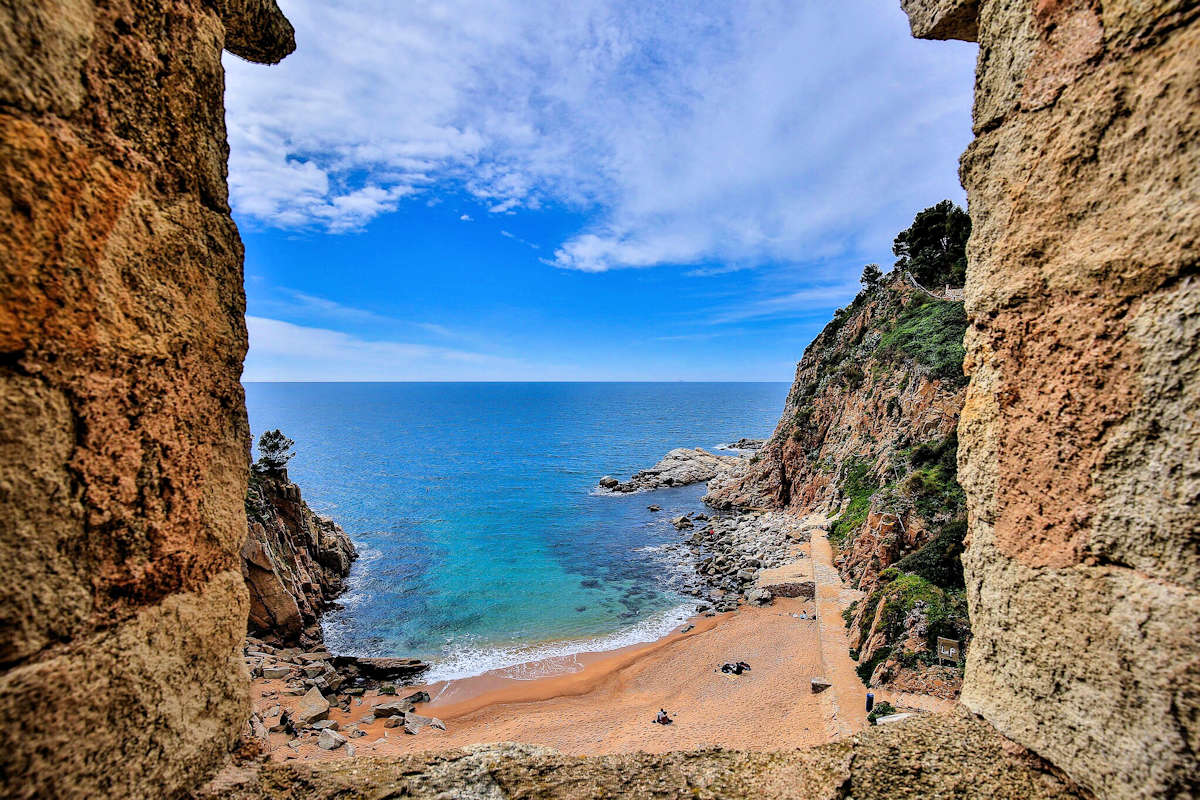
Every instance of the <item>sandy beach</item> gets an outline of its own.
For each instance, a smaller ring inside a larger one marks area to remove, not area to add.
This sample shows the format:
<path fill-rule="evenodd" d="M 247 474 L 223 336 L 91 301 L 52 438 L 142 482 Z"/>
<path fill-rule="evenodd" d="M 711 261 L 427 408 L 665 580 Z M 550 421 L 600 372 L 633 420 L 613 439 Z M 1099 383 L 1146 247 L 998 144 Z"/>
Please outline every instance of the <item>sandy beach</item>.
<path fill-rule="evenodd" d="M 447 731 L 427 727 L 414 737 L 399 728 L 386 728 L 384 718 L 362 723 L 374 704 L 394 699 L 370 693 L 351 702 L 349 713 L 333 708 L 329 715 L 344 733 L 355 728 L 364 733 L 348 740 L 358 755 L 390 755 L 500 741 L 513 741 L 544 746 L 575 755 L 722 747 L 752 750 L 778 750 L 814 745 L 846 737 L 866 726 L 865 690 L 849 657 L 841 611 L 859 595 L 844 587 L 832 563 L 832 549 L 820 533 L 807 543 L 797 545 L 793 564 L 762 573 L 763 583 L 810 580 L 816 584 L 816 599 L 778 598 L 769 607 L 742 606 L 735 612 L 692 620 L 693 629 L 652 642 L 603 653 L 588 653 L 495 671 L 475 677 L 403 689 L 401 695 L 424 689 L 433 701 L 418 706 L 417 713 L 442 719 Z M 320 750 L 312 737 L 289 744 L 285 733 L 272 734 L 272 759 L 345 758 L 348 749 Z M 294 707 L 300 698 L 277 694 L 284 682 L 258 679 L 253 686 L 254 709 L 262 714 L 275 705 Z M 726 661 L 746 661 L 753 669 L 737 677 L 718 671 Z M 652 722 L 659 708 L 665 708 L 675 721 L 666 727 Z M 810 679 L 825 678 L 831 687 L 815 694 Z"/>

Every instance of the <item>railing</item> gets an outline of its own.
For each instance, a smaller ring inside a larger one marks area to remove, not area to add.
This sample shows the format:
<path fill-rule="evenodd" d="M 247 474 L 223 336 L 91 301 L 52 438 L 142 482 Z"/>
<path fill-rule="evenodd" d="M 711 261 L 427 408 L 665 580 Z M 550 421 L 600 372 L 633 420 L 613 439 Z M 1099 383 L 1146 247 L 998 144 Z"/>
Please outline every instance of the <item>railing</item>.
<path fill-rule="evenodd" d="M 947 285 L 943 292 L 939 293 L 928 289 L 917 282 L 910 272 L 906 270 L 904 274 L 914 288 L 936 299 L 950 301 L 963 302 L 965 298 L 964 289 L 951 287 Z"/>

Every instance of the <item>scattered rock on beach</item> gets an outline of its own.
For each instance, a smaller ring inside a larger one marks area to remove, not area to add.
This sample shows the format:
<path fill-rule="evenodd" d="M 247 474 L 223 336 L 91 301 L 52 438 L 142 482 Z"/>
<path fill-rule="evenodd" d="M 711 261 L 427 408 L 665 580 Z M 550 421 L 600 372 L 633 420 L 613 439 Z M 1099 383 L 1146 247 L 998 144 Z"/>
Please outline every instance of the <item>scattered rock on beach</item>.
<path fill-rule="evenodd" d="M 308 725 L 324 718 L 328 715 L 330 704 L 317 688 L 313 687 L 301 698 L 294 716 L 295 720 L 303 724 Z"/>
<path fill-rule="evenodd" d="M 333 658 L 333 665 L 349 676 L 359 675 L 376 680 L 405 680 L 413 678 L 428 670 L 431 665 L 419 659 L 405 658 L 363 658 L 347 656 L 338 656 Z"/>
<path fill-rule="evenodd" d="M 346 737 L 338 733 L 331 729 L 322 730 L 317 742 L 319 747 L 326 750 L 333 750 L 344 745 L 347 741 Z"/>
<path fill-rule="evenodd" d="M 751 590 L 746 594 L 747 601 L 755 605 L 762 606 L 768 605 L 772 603 L 774 598 L 771 592 L 765 589 L 760 588 Z"/>
<path fill-rule="evenodd" d="M 694 522 L 686 516 L 681 515 L 671 520 L 672 525 L 678 530 L 691 530 L 694 526 Z"/>
<path fill-rule="evenodd" d="M 401 717 L 414 709 L 413 703 L 406 700 L 400 700 L 380 704 L 372 707 L 372 713 L 376 718 L 381 717 Z"/>
<path fill-rule="evenodd" d="M 811 691 L 814 693 L 820 693 L 831 687 L 832 685 L 829 681 L 822 677 L 815 677 L 811 679 Z"/>
<path fill-rule="evenodd" d="M 422 716 L 415 714 L 406 714 L 404 722 L 404 730 L 406 734 L 415 735 L 424 727 L 430 726 L 440 730 L 446 730 L 445 726 L 440 719 Z"/>

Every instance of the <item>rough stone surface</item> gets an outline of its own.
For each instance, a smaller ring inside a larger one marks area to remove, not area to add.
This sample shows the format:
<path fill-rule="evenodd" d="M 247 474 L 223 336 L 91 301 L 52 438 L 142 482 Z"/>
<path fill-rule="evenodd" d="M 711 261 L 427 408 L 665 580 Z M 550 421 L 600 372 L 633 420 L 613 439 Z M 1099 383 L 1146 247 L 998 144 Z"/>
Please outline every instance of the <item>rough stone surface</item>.
<path fill-rule="evenodd" d="M 966 286 L 968 371 L 973 375 L 959 429 L 960 480 L 967 494 L 971 521 L 965 563 L 974 640 L 968 655 L 963 701 L 1008 735 L 1042 755 L 1096 794 L 1108 797 L 1187 796 L 1200 792 L 1200 463 L 1200 291 L 1196 278 L 1200 241 L 1200 9 L 1195 2 L 990 1 L 979 10 L 974 142 L 961 161 L 973 225 Z M 945 4 L 916 2 L 904 6 L 913 11 Z"/>
<path fill-rule="evenodd" d="M 356 797 L 469 798 L 667 798 L 774 798 L 804 800 L 853 797 L 857 800 L 946 797 L 987 800 L 1040 800 L 1079 797 L 1074 788 L 1021 748 L 1000 737 L 987 725 L 966 715 L 927 715 L 868 730 L 843 743 L 781 753 L 744 753 L 718 750 L 580 758 L 563 756 L 549 750 L 513 744 L 489 745 L 436 754 L 427 753 L 388 760 L 367 758 L 305 763 L 279 762 L 225 776 L 197 797 L 248 800 L 303 797 L 315 800 Z"/>
<path fill-rule="evenodd" d="M 241 566 L 250 597 L 248 629 L 251 634 L 277 643 L 315 645 L 322 640 L 317 618 L 344 589 L 344 581 L 357 554 L 349 538 L 337 524 L 314 513 L 303 500 L 299 487 L 289 481 L 285 471 L 278 474 L 253 474 L 245 502 L 249 535 L 241 550 Z"/>
<path fill-rule="evenodd" d="M 972 42 L 976 41 L 978 33 L 979 0 L 901 0 L 901 6 L 908 15 L 913 36 L 928 39 L 957 39 Z"/>
<path fill-rule="evenodd" d="M 236 27 L 239 10 L 282 29 L 288 26 L 272 0 L 243 0 L 234 8 L 195 0 L 95 3 L 85 0 L 0 3 L 0 390 L 0 559 L 8 570 L 0 596 L 0 714 L 5 718 L 0 793 L 7 797 L 169 796 L 198 779 L 217 763 L 249 715 L 239 650 L 248 606 L 236 559 L 246 532 L 242 501 L 248 457 L 248 432 L 239 378 L 246 345 L 241 244 L 227 206 L 222 56 L 226 22 Z M 238 47 L 245 58 L 276 61 L 291 46 L 265 33 Z"/>

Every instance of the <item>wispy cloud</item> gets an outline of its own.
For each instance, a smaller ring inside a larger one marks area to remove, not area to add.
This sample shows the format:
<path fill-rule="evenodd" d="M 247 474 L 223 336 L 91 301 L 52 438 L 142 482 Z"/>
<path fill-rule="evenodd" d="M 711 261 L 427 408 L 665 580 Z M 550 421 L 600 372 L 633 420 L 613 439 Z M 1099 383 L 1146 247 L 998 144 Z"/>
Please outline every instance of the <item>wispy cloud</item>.
<path fill-rule="evenodd" d="M 831 305 L 839 305 L 851 301 L 863 287 L 853 281 L 833 284 L 816 285 L 747 302 L 714 315 L 713 322 L 725 323 L 756 319 L 802 316 L 816 312 L 823 313 Z"/>
<path fill-rule="evenodd" d="M 500 232 L 501 236 L 511 239 L 530 248 L 535 250 L 540 249 L 540 245 L 526 240 L 506 230 L 501 230 Z"/>
<path fill-rule="evenodd" d="M 469 214 L 464 214 L 459 217 L 460 221 L 465 221 L 469 222 L 474 220 Z"/>
<path fill-rule="evenodd" d="M 419 194 L 464 191 L 497 216 L 554 204 L 585 210 L 590 223 L 558 244 L 548 262 L 563 268 L 591 271 L 670 264 L 733 263 L 752 266 L 774 259 L 800 261 L 885 242 L 915 210 L 945 196 L 960 197 L 952 166 L 968 138 L 973 46 L 911 42 L 899 4 L 857 0 L 829 4 L 762 0 L 733 4 L 713 0 L 669 5 L 622 0 L 457 0 L 396 3 L 379 0 L 290 0 L 285 9 L 297 27 L 298 52 L 269 70 L 227 59 L 232 203 L 244 218 L 269 226 L 354 231 Z"/>
<path fill-rule="evenodd" d="M 507 378 L 527 372 L 529 367 L 520 360 L 472 351 L 392 340 L 370 340 L 334 330 L 299 325 L 279 320 L 247 315 L 250 345 L 242 379 L 249 381 L 321 380 L 328 381 L 353 380 L 482 380 Z"/>

